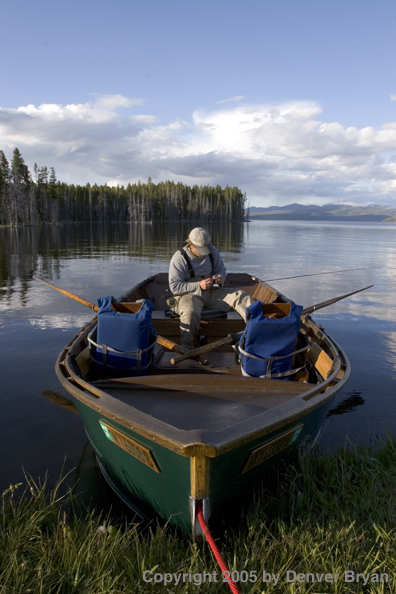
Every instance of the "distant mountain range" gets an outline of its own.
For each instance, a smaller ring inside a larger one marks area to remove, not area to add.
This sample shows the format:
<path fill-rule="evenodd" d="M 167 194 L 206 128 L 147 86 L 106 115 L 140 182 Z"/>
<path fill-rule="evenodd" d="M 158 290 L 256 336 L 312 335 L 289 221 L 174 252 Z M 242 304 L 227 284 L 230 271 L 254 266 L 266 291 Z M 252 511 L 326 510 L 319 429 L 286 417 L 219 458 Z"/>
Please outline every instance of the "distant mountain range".
<path fill-rule="evenodd" d="M 286 206 L 271 206 L 267 208 L 261 207 L 250 207 L 247 213 L 248 219 L 255 220 L 259 219 L 276 220 L 329 220 L 368 221 L 383 221 L 392 220 L 396 221 L 396 207 L 391 207 L 381 206 L 373 204 L 363 207 L 344 205 L 327 204 L 323 206 L 311 205 L 307 205 L 294 203 Z"/>

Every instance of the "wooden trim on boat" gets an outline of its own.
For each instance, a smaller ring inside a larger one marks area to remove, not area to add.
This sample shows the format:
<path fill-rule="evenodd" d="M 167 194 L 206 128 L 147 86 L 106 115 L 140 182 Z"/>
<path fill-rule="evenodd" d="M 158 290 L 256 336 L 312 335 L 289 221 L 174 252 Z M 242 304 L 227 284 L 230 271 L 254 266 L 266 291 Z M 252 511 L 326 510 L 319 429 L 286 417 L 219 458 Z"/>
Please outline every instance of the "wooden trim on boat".
<path fill-rule="evenodd" d="M 190 462 L 191 484 L 191 496 L 195 499 L 203 499 L 209 496 L 210 461 L 206 454 L 207 445 L 202 444 L 197 444 L 195 455 L 191 457 Z"/>
<path fill-rule="evenodd" d="M 90 368 L 90 356 L 89 347 L 87 346 L 76 358 L 76 362 L 80 370 L 83 377 L 87 374 Z"/>
<path fill-rule="evenodd" d="M 268 303 L 272 303 L 280 297 L 280 293 L 272 287 L 264 282 L 257 279 L 257 286 L 253 294 L 253 298 L 261 301 L 266 304 Z"/>
<path fill-rule="evenodd" d="M 307 355 L 318 371 L 323 378 L 326 379 L 333 366 L 333 362 L 331 359 L 317 344 L 311 343 L 308 351 Z"/>

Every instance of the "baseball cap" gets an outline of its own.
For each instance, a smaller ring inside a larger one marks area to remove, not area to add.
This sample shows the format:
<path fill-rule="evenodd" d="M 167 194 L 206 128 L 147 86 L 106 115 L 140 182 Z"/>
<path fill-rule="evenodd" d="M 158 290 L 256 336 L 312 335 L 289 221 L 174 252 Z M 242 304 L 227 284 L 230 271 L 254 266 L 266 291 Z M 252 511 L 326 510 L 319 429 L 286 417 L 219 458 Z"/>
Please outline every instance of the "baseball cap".
<path fill-rule="evenodd" d="M 207 255 L 211 252 L 211 239 L 208 232 L 204 228 L 198 227 L 192 230 L 189 235 L 188 241 L 194 245 L 197 250 L 202 256 Z"/>

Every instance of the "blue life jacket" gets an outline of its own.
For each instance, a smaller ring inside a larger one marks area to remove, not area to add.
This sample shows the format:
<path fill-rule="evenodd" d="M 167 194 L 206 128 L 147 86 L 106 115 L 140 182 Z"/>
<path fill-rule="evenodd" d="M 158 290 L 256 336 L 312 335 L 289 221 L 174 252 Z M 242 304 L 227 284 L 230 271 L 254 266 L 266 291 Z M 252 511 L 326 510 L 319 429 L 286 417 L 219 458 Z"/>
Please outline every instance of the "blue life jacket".
<path fill-rule="evenodd" d="M 151 318 L 154 305 L 149 301 L 144 299 L 138 313 L 122 313 L 114 311 L 111 306 L 112 296 L 98 298 L 99 309 L 98 314 L 98 324 L 89 338 L 91 355 L 96 362 L 104 368 L 113 368 L 143 375 L 147 374 L 147 369 L 151 363 L 151 349 L 155 346 L 157 334 L 151 323 Z"/>
<path fill-rule="evenodd" d="M 269 318 L 264 316 L 265 305 L 261 301 L 257 301 L 246 309 L 246 326 L 238 345 L 243 375 L 253 377 L 284 378 L 297 371 L 292 369 L 293 365 L 293 358 L 300 326 L 300 315 L 303 307 L 290 302 L 290 313 L 284 317 L 278 318 Z"/>

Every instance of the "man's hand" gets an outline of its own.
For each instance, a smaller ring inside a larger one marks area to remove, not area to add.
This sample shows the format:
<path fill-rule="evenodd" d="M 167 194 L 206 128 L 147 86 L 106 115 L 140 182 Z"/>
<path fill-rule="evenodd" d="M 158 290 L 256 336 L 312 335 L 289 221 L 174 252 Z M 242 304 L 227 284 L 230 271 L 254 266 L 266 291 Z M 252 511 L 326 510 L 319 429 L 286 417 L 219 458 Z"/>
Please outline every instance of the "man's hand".
<path fill-rule="evenodd" d="M 212 276 L 213 281 L 219 285 L 222 286 L 223 282 L 223 279 L 221 275 L 219 274 Z"/>
<path fill-rule="evenodd" d="M 199 285 L 202 290 L 207 290 L 213 287 L 213 280 L 210 278 L 206 278 L 208 279 L 204 279 L 199 282 Z"/>

